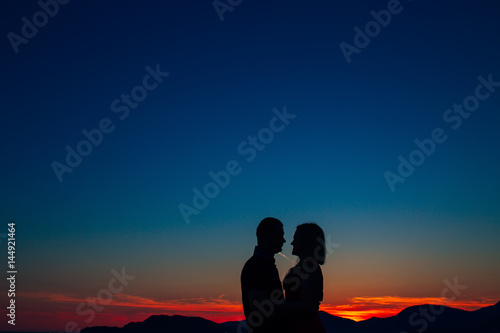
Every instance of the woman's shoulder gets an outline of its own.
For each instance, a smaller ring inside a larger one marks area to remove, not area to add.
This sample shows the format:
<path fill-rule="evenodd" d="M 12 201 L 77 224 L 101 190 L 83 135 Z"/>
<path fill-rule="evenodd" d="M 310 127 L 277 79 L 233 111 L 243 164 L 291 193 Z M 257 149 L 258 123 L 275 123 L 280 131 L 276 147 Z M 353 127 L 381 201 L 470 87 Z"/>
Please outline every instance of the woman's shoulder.
<path fill-rule="evenodd" d="M 298 264 L 297 266 L 301 265 L 300 266 L 300 268 L 304 271 L 311 274 L 315 274 L 322 275 L 322 271 L 321 267 L 318 262 L 314 259 L 310 258 L 306 258 L 305 260 L 301 260 Z"/>
<path fill-rule="evenodd" d="M 323 279 L 322 269 L 317 263 L 315 264 L 309 261 L 299 261 L 294 267 L 290 268 L 288 272 L 285 275 L 285 279 L 297 278 L 301 280 L 312 279 L 314 280 Z"/>

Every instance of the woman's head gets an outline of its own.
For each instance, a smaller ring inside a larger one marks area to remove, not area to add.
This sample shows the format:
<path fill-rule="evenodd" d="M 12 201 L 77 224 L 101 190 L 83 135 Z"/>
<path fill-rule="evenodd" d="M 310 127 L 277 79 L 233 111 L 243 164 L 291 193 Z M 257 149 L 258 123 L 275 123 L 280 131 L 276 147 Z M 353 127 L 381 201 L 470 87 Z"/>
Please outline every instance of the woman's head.
<path fill-rule="evenodd" d="M 294 235 L 293 242 L 291 243 L 293 247 L 292 254 L 297 255 L 301 259 L 309 257 L 314 258 L 320 265 L 324 264 L 325 259 L 326 255 L 325 250 L 325 239 L 323 230 L 315 223 L 305 223 L 298 226 Z"/>

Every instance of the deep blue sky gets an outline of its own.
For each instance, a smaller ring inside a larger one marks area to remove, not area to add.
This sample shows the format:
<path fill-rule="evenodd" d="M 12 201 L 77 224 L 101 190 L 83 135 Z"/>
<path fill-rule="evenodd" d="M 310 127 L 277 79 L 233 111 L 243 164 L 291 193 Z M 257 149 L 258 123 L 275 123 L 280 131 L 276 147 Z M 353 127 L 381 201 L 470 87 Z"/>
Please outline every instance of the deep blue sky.
<path fill-rule="evenodd" d="M 500 164 L 498 135 L 500 91 L 496 91 L 455 131 L 443 119 L 444 111 L 474 93 L 480 75 L 500 81 L 499 4 L 492 1 L 401 1 L 402 11 L 347 64 L 339 46 L 340 42 L 353 43 L 355 25 L 362 28 L 373 18 L 369 12 L 387 8 L 387 1 L 244 1 L 220 20 L 210 1 L 83 2 L 74 0 L 60 7 L 58 12 L 16 55 L 7 37 L 8 32 L 21 33 L 23 15 L 30 19 L 40 9 L 36 2 L 5 1 L 1 9 L 2 56 L 0 153 L 2 157 L 0 221 L 18 221 L 18 260 L 24 274 L 25 290 L 94 295 L 100 284 L 94 280 L 107 274 L 112 267 L 128 266 L 142 279 L 128 291 L 132 294 L 164 298 L 199 297 L 224 294 L 236 301 L 239 297 L 237 274 L 251 252 L 256 224 L 265 216 L 277 216 L 286 224 L 286 239 L 291 241 L 295 225 L 313 219 L 340 245 L 338 267 L 332 262 L 327 270 L 345 272 L 328 287 L 330 304 L 355 295 L 356 286 L 342 290 L 341 282 L 354 279 L 347 270 L 360 258 L 380 258 L 391 270 L 411 260 L 427 281 L 399 283 L 410 271 L 403 269 L 388 282 L 373 269 L 359 280 L 359 286 L 374 273 L 380 283 L 373 293 L 430 296 L 445 278 L 460 275 L 469 280 L 471 297 L 500 297 L 498 285 L 485 280 L 500 277 L 497 262 L 498 255 Z M 178 210 L 180 202 L 192 205 L 193 187 L 201 188 L 210 180 L 208 172 L 222 170 L 230 159 L 239 161 L 243 171 L 187 225 Z M 407 157 L 416 147 L 413 140 L 428 138 L 437 126 L 444 129 L 449 138 L 392 193 L 384 177 L 384 171 L 397 172 L 399 154 Z M 66 144 L 74 148 L 83 137 L 81 130 L 96 128 L 103 117 L 111 119 L 116 128 L 60 183 L 50 165 L 54 160 L 64 163 Z M 250 164 L 236 150 L 240 143 L 269 125 L 273 108 L 284 109 L 296 116 Z M 110 109 L 111 102 L 141 83 L 148 67 L 157 67 L 171 74 L 122 120 Z M 181 292 L 178 285 L 189 284 L 194 271 L 214 265 L 224 273 L 203 285 Z M 279 262 L 281 274 L 290 266 L 287 261 Z M 291 257 L 288 243 L 283 252 Z"/>

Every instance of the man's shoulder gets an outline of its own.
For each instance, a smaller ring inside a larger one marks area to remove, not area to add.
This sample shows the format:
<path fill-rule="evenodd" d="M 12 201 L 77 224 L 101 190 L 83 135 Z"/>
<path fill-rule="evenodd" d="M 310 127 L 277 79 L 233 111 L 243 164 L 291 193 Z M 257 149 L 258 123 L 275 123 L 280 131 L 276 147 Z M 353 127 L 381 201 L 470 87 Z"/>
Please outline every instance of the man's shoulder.
<path fill-rule="evenodd" d="M 264 262 L 259 256 L 254 255 L 248 259 L 245 264 L 243 268 L 243 270 L 252 269 L 252 268 L 261 266 L 265 263 Z"/>
<path fill-rule="evenodd" d="M 242 276 L 247 275 L 259 274 L 259 273 L 263 271 L 268 270 L 269 263 L 263 258 L 259 256 L 255 255 L 254 255 L 248 259 L 243 267 L 242 272 Z"/>

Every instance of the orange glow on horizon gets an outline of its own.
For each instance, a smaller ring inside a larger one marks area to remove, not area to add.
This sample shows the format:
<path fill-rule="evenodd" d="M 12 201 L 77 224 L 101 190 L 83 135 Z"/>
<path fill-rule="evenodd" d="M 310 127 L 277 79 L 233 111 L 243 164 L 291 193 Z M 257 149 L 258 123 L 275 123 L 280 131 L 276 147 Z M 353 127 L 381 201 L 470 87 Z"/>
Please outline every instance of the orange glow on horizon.
<path fill-rule="evenodd" d="M 388 296 L 383 296 L 379 297 L 357 297 L 349 299 L 347 305 L 334 305 L 322 304 L 319 309 L 331 314 L 337 316 L 358 321 L 369 319 L 373 317 L 384 318 L 396 315 L 403 310 L 408 307 L 428 304 L 443 305 L 464 310 L 471 311 L 487 306 L 494 305 L 497 301 L 490 299 L 459 300 L 451 301 L 445 298 L 433 297 L 410 297 Z"/>

